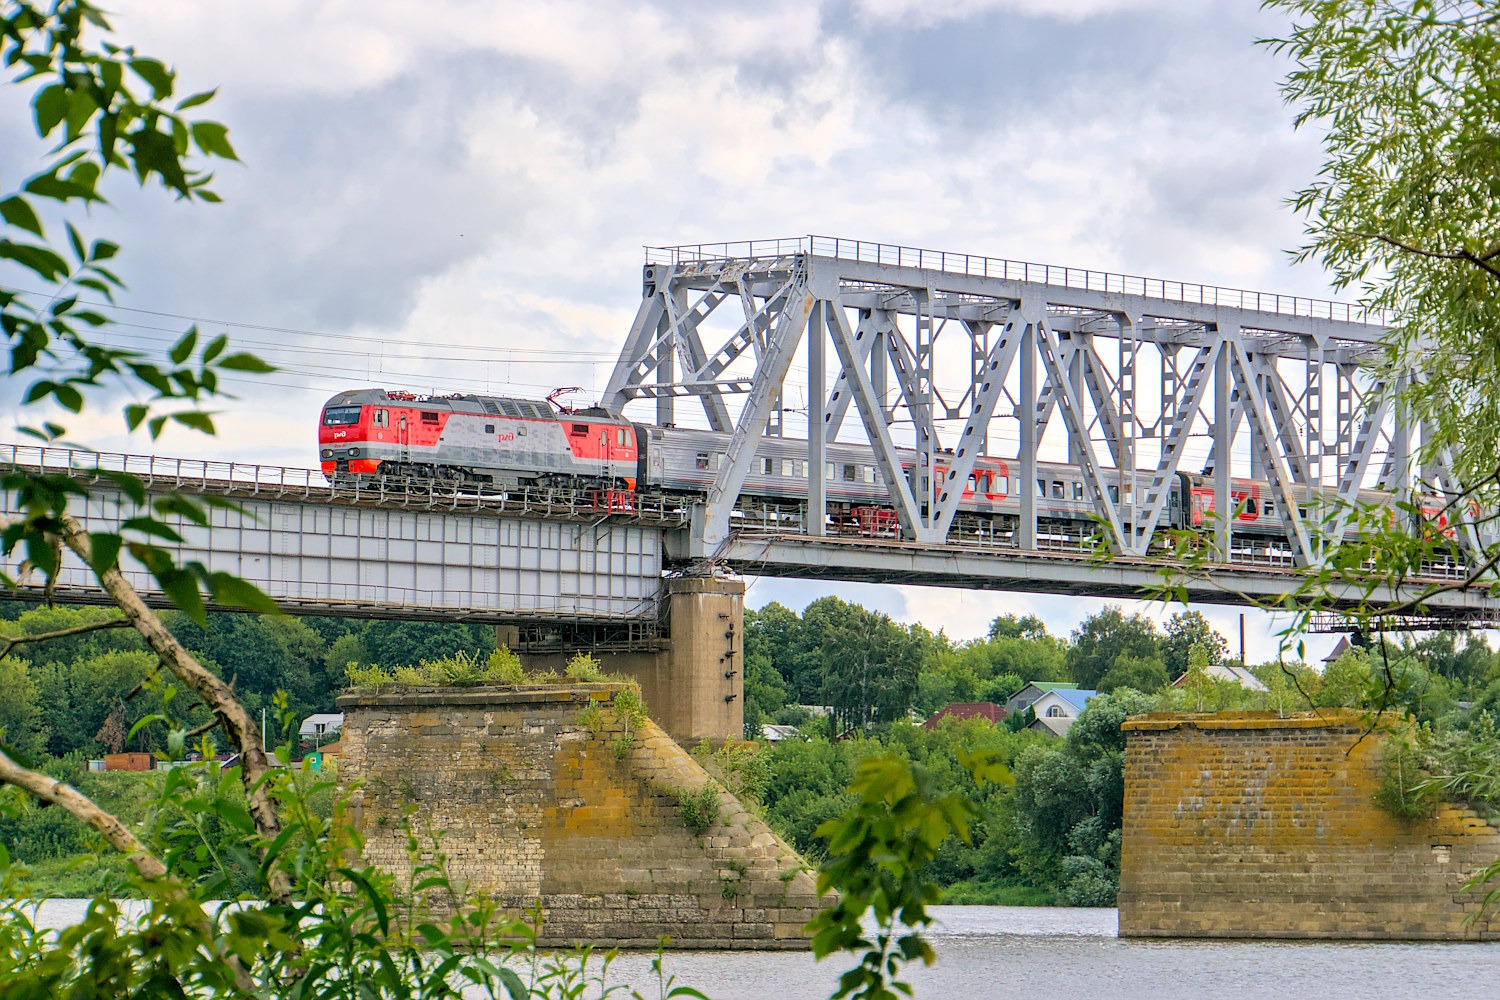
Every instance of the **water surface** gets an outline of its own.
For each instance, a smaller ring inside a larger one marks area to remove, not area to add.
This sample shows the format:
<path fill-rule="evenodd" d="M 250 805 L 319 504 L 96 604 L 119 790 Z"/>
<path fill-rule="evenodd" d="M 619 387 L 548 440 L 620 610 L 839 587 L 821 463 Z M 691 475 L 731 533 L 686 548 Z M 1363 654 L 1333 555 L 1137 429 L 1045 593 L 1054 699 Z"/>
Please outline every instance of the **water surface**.
<path fill-rule="evenodd" d="M 1226 1000 L 1285 997 L 1324 1000 L 1347 997 L 1387 997 L 1414 1000 L 1500 997 L 1500 943 L 1145 941 L 1119 939 L 1116 910 L 1025 907 L 943 906 L 931 908 L 938 921 L 931 936 L 939 960 L 932 968 L 912 967 L 909 977 L 919 1000 L 1019 998 L 1034 1000 Z M 677 952 L 667 954 L 667 971 L 717 1000 L 821 1000 L 829 995 L 847 964 L 841 957 L 818 963 L 807 953 L 751 952 Z M 655 996 L 649 976 L 650 954 L 623 954 L 612 967 L 610 982 L 630 982 L 645 996 Z M 62 927 L 82 917 L 86 900 L 48 900 L 40 905 L 39 923 Z"/>

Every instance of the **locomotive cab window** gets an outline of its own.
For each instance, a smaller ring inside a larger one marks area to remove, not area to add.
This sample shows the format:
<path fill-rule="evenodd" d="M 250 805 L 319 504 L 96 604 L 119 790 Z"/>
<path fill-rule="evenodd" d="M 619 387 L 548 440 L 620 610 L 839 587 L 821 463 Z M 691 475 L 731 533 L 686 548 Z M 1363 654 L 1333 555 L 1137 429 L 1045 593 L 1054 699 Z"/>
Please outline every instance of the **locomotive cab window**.
<path fill-rule="evenodd" d="M 623 428 L 617 428 L 617 444 L 621 447 L 628 447 L 627 434 L 627 429 L 622 427 Z"/>
<path fill-rule="evenodd" d="M 324 411 L 323 422 L 324 426 L 331 426 L 355 424 L 359 422 L 362 406 L 343 406 L 341 407 L 329 407 Z"/>
<path fill-rule="evenodd" d="M 373 422 L 376 427 L 389 427 L 389 411 L 386 409 L 375 409 Z"/>

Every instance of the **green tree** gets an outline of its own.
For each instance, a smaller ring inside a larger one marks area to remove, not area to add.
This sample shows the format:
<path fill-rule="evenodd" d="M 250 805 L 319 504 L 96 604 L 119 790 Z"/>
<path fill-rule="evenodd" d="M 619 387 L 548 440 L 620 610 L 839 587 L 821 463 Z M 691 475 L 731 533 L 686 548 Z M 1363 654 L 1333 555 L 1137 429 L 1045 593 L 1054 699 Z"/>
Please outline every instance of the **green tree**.
<path fill-rule="evenodd" d="M 1221 663 L 1228 654 L 1228 643 L 1208 622 L 1201 613 L 1194 611 L 1185 611 L 1173 614 L 1164 627 L 1164 634 L 1160 642 L 1160 655 L 1170 680 L 1176 681 L 1187 670 L 1189 652 L 1195 646 L 1202 646 L 1208 654 L 1211 663 Z"/>
<path fill-rule="evenodd" d="M 824 664 L 822 700 L 833 709 L 835 721 L 840 730 L 906 718 L 917 689 L 917 680 L 923 653 L 923 641 L 884 615 L 857 608 L 858 613 L 826 629 L 822 654 Z"/>
<path fill-rule="evenodd" d="M 1109 670 L 1099 682 L 1097 688 L 1103 694 L 1126 688 L 1145 693 L 1154 693 L 1167 686 L 1169 682 L 1167 670 L 1160 659 L 1134 657 L 1127 653 L 1117 657 Z"/>
<path fill-rule="evenodd" d="M 13 657 L 0 658 L 0 742 L 27 757 L 35 757 L 45 750 L 48 740 L 48 734 L 39 702 L 39 689 L 32 675 L 32 667 L 24 660 Z"/>
<path fill-rule="evenodd" d="M 820 683 L 807 690 L 803 689 L 801 668 L 803 661 L 802 620 L 796 613 L 777 602 L 771 602 L 759 609 L 745 609 L 744 614 L 745 653 L 747 664 L 752 656 L 762 656 L 767 664 L 782 678 L 786 688 L 786 700 L 795 703 L 806 703 L 816 696 Z"/>
<path fill-rule="evenodd" d="M 1031 615 L 1017 616 L 1011 612 L 997 617 L 991 621 L 988 631 L 988 638 L 992 640 L 1003 638 L 1021 638 L 1035 640 L 1045 639 L 1050 637 L 1045 625 L 1038 617 Z"/>
<path fill-rule="evenodd" d="M 1078 629 L 1074 631 L 1067 653 L 1067 665 L 1072 678 L 1082 689 L 1095 689 L 1122 654 L 1139 659 L 1157 658 L 1159 638 L 1154 623 L 1139 614 L 1133 614 L 1127 618 L 1117 606 L 1110 605 L 1083 621 Z"/>

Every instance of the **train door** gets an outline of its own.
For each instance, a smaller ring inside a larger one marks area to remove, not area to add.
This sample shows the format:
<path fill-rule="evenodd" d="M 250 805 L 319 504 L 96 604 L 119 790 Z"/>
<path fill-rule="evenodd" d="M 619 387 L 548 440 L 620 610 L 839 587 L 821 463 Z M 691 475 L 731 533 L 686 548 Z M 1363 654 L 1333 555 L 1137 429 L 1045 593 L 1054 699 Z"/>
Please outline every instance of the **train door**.
<path fill-rule="evenodd" d="M 404 463 L 410 461 L 408 418 L 406 414 L 401 414 L 399 418 L 396 438 L 399 460 Z"/>

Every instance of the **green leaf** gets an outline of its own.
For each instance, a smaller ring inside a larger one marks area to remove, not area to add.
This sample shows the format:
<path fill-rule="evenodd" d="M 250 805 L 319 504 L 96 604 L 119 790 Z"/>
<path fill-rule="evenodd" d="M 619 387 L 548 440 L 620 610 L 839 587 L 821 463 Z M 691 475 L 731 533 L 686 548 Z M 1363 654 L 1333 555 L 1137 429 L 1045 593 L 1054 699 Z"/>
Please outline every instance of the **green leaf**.
<path fill-rule="evenodd" d="M 99 578 L 116 565 L 123 541 L 120 535 L 112 533 L 90 533 L 90 567 Z"/>
<path fill-rule="evenodd" d="M 48 282 L 54 282 L 66 277 L 70 272 L 69 266 L 64 259 L 49 248 L 25 244 L 21 244 L 8 240 L 0 240 L 0 258 L 13 260 L 18 264 L 34 272 Z"/>
<path fill-rule="evenodd" d="M 236 353 L 225 357 L 218 362 L 217 366 L 224 369 L 262 374 L 273 372 L 277 369 L 251 354 L 245 353 Z"/>
<path fill-rule="evenodd" d="M 227 137 L 229 128 L 216 122 L 203 121 L 192 124 L 193 139 L 204 153 L 230 160 L 239 160 Z"/>
<path fill-rule="evenodd" d="M 148 536 L 158 537 L 170 542 L 182 543 L 183 539 L 179 533 L 169 526 L 151 517 L 134 517 L 126 520 L 121 523 L 122 530 L 133 530 Z"/>
<path fill-rule="evenodd" d="M 206 613 L 197 580 L 189 573 L 174 568 L 160 573 L 153 573 L 168 600 L 192 620 L 201 626 L 206 626 Z"/>
<path fill-rule="evenodd" d="M 89 257 L 90 262 L 96 262 L 106 260 L 115 256 L 119 249 L 118 245 L 112 242 L 103 240 L 97 240 L 92 245 Z"/>
<path fill-rule="evenodd" d="M 0 202 L 0 215 L 7 223 L 27 230 L 40 237 L 45 237 L 44 229 L 39 218 L 28 202 L 17 194 Z"/>
<path fill-rule="evenodd" d="M 220 335 L 208 344 L 203 351 L 202 361 L 206 365 L 220 355 L 227 346 L 229 341 L 227 335 Z"/>
<path fill-rule="evenodd" d="M 216 601 L 226 606 L 241 608 L 269 615 L 282 615 L 282 611 L 275 601 L 253 584 L 226 573 L 213 573 L 210 578 L 211 588 Z"/>
<path fill-rule="evenodd" d="M 216 433 L 213 423 L 209 414 L 198 411 L 184 411 L 171 414 L 172 419 L 178 423 L 212 436 Z"/>
<path fill-rule="evenodd" d="M 34 102 L 36 124 L 39 135 L 46 138 L 66 115 L 68 107 L 68 94 L 66 86 L 59 83 L 44 88 L 37 96 Z"/>
<path fill-rule="evenodd" d="M 181 111 L 207 103 L 217 94 L 217 87 L 215 89 L 194 94 L 186 98 L 177 105 L 177 110 Z"/>
<path fill-rule="evenodd" d="M 192 353 L 197 341 L 197 327 L 193 326 L 185 334 L 170 350 L 169 357 L 174 364 L 182 364 Z"/>
<path fill-rule="evenodd" d="M 135 74 L 152 87 L 155 100 L 161 100 L 171 95 L 174 84 L 174 73 L 158 60 L 147 58 L 138 58 L 130 61 L 129 66 Z"/>

